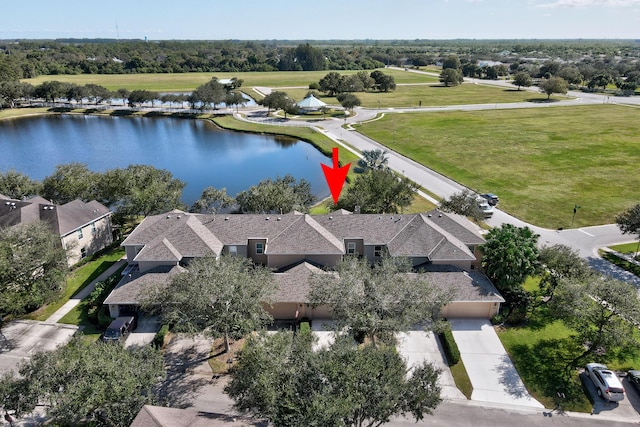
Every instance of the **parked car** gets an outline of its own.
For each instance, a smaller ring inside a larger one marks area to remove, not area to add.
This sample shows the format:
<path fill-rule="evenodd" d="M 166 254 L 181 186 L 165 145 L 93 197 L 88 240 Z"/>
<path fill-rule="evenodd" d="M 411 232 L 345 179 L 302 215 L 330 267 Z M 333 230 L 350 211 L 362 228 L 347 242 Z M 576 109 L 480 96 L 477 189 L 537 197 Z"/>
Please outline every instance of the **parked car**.
<path fill-rule="evenodd" d="M 602 398 L 609 401 L 620 401 L 624 399 L 624 389 L 620 381 L 614 372 L 610 370 L 604 365 L 596 363 L 590 363 L 586 365 L 586 372 L 596 387 L 598 395 Z"/>
<path fill-rule="evenodd" d="M 491 218 L 494 212 L 494 208 L 484 199 L 479 197 L 478 201 L 478 205 L 481 210 L 482 211 L 485 218 Z"/>
<path fill-rule="evenodd" d="M 627 374 L 627 378 L 629 383 L 633 385 L 640 394 L 640 370 L 629 370 Z"/>
<path fill-rule="evenodd" d="M 119 317 L 113 320 L 107 328 L 105 332 L 102 337 L 103 342 L 117 342 L 124 341 L 129 334 L 136 328 L 137 324 L 136 317 L 134 316 L 125 316 L 123 317 Z"/>
<path fill-rule="evenodd" d="M 481 194 L 481 197 L 485 199 L 489 205 L 494 206 L 495 206 L 498 204 L 499 200 L 498 196 L 492 193 L 484 193 L 486 194 Z"/>

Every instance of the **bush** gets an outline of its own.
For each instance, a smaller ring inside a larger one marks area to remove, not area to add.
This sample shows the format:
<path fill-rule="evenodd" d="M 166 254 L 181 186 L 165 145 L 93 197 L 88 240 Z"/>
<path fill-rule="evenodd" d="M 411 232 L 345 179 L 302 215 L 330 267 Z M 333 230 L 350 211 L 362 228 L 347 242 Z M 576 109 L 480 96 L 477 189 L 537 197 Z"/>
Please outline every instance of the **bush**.
<path fill-rule="evenodd" d="M 308 88 L 311 90 L 319 90 L 320 88 L 320 86 L 318 82 L 314 82 L 310 83 Z"/>
<path fill-rule="evenodd" d="M 113 319 L 109 314 L 108 306 L 104 305 L 103 305 L 100 310 L 98 310 L 97 318 L 98 324 L 100 327 L 105 328 L 109 326 L 109 325 L 113 320 Z"/>
<path fill-rule="evenodd" d="M 460 360 L 460 353 L 458 347 L 456 343 L 449 325 L 447 323 L 447 326 L 444 330 L 439 336 L 443 346 L 450 366 L 457 364 Z"/>
<path fill-rule="evenodd" d="M 160 349 L 164 346 L 166 335 L 168 334 L 169 330 L 169 325 L 165 324 L 160 328 L 160 329 L 155 336 L 152 344 L 156 349 Z"/>
<path fill-rule="evenodd" d="M 299 332 L 301 335 L 311 335 L 311 328 L 309 322 L 304 321 L 300 323 L 300 327 Z"/>

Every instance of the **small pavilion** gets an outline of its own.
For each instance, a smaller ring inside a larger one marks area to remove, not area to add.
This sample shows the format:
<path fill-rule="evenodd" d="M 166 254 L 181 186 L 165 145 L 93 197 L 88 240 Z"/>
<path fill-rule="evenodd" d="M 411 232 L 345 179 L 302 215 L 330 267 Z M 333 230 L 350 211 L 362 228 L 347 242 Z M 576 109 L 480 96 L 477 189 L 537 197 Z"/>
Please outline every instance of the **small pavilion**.
<path fill-rule="evenodd" d="M 296 104 L 300 110 L 307 111 L 317 111 L 326 106 L 326 103 L 318 99 L 312 94 L 308 96 L 301 101 Z"/>

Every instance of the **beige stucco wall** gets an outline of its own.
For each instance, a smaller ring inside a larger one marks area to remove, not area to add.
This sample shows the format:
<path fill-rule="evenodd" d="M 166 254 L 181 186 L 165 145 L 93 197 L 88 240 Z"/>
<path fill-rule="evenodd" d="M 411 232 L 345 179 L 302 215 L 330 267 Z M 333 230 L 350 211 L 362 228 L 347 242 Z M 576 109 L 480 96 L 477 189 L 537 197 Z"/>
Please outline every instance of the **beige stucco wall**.
<path fill-rule="evenodd" d="M 82 239 L 78 238 L 78 229 L 74 230 L 66 235 L 61 237 L 62 244 L 67 252 L 67 258 L 69 266 L 73 265 L 82 260 L 82 248 L 86 249 L 86 257 L 90 256 L 112 243 L 112 235 L 110 223 L 110 216 L 106 216 L 99 220 L 94 222 L 95 226 L 95 232 L 93 231 L 91 222 L 82 228 Z"/>

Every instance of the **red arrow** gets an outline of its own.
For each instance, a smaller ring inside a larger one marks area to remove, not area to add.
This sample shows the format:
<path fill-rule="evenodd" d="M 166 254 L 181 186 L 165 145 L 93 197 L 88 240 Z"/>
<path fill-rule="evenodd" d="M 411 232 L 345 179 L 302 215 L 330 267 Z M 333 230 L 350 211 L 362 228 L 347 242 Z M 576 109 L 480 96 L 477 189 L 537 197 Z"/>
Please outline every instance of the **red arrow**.
<path fill-rule="evenodd" d="M 339 168 L 338 159 L 338 148 L 333 148 L 332 152 L 333 168 L 330 167 L 324 164 L 321 164 L 322 168 L 330 190 L 335 204 L 337 204 L 340 194 L 350 167 L 350 163 Z"/>

